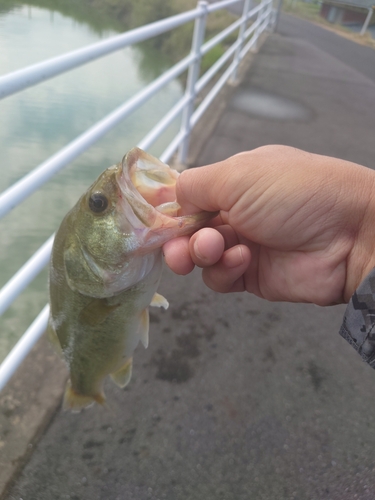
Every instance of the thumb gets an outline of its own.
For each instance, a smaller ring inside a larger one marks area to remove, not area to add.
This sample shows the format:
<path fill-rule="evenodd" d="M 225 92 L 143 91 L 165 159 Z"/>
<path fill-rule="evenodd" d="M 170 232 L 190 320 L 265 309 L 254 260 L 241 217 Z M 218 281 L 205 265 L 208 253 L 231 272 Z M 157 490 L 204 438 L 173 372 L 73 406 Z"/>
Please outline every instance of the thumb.
<path fill-rule="evenodd" d="M 229 210 L 231 205 L 230 194 L 233 181 L 231 183 L 231 169 L 228 160 L 225 162 L 221 162 L 206 166 L 189 169 L 182 172 L 178 178 L 176 186 L 176 192 L 177 202 L 181 205 L 183 214 L 192 214 L 203 210 L 211 212 L 223 210 L 225 211 Z"/>

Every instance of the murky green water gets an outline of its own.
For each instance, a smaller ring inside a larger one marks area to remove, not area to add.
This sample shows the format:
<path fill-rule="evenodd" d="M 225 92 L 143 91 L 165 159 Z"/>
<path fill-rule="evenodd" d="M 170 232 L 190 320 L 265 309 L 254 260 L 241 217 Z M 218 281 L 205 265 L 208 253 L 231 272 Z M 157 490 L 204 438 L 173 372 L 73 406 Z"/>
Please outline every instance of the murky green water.
<path fill-rule="evenodd" d="M 47 82 L 0 101 L 0 191 L 4 190 L 137 92 L 169 65 L 166 57 L 143 47 L 125 49 Z M 56 229 L 62 218 L 97 175 L 108 166 L 120 160 L 125 152 L 138 143 L 147 132 L 180 97 L 182 91 L 179 82 L 173 82 L 75 161 L 59 173 L 42 188 L 0 221 L 0 288 Z M 86 45 L 117 34 L 108 30 L 99 34 L 87 25 L 46 9 L 20 5 L 5 12 L 0 10 L 0 75 Z M 0 361 L 6 355 L 47 301 L 47 272 L 43 271 L 0 319 Z M 149 152 L 159 155 L 177 131 L 177 122 Z"/>

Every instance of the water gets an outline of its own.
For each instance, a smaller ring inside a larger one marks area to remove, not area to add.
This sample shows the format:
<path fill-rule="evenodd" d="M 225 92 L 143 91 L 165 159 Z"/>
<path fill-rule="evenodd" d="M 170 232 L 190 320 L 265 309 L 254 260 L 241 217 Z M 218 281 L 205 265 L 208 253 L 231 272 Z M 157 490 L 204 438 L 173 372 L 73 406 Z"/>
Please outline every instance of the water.
<path fill-rule="evenodd" d="M 0 191 L 4 190 L 125 101 L 166 69 L 169 60 L 147 47 L 130 47 L 30 89 L 0 101 L 0 140 L 1 162 Z M 64 215 L 101 171 L 120 160 L 125 152 L 136 145 L 182 95 L 180 82 L 174 81 L 111 132 L 0 221 L 0 287 L 4 285 L 19 268 L 57 228 Z M 16 4 L 7 11 L 0 11 L 0 75 L 89 44 L 116 34 L 108 29 L 99 33 L 88 25 L 47 9 Z M 0 319 L 0 361 L 3 359 L 47 301 L 47 272 L 43 271 L 19 297 Z M 177 132 L 179 123 L 174 123 L 165 135 L 149 152 L 159 155 Z"/>

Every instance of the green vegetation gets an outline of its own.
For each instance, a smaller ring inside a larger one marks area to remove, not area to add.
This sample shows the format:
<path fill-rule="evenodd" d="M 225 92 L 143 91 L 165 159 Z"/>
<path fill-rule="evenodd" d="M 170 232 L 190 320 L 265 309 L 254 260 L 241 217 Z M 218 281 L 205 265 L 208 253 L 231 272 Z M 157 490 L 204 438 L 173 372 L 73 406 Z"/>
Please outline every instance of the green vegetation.
<path fill-rule="evenodd" d="M 320 3 L 307 2 L 294 0 L 285 0 L 283 11 L 294 14 L 309 20 L 316 21 L 319 19 L 321 19 L 319 15 L 320 9 Z"/>

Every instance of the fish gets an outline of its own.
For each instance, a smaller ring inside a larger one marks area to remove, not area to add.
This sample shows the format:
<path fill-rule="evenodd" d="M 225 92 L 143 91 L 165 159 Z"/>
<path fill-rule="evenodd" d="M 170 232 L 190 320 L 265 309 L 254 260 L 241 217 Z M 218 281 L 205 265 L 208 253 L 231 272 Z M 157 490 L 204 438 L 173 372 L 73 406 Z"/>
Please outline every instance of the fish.
<path fill-rule="evenodd" d="M 146 349 L 149 342 L 149 306 L 168 308 L 168 301 L 157 292 L 163 267 L 162 245 L 174 237 L 191 234 L 208 223 L 215 214 L 208 212 L 179 216 L 180 207 L 176 201 L 176 183 L 179 173 L 139 148 L 134 148 L 126 154 L 121 162 L 106 169 L 87 190 L 64 218 L 55 236 L 49 267 L 50 314 L 48 319 L 47 334 L 52 344 L 65 361 L 70 372 L 63 400 L 63 408 L 78 411 L 95 403 L 107 405 L 102 384 L 108 375 L 121 389 L 129 383 L 132 373 L 133 353 L 140 341 Z"/>

